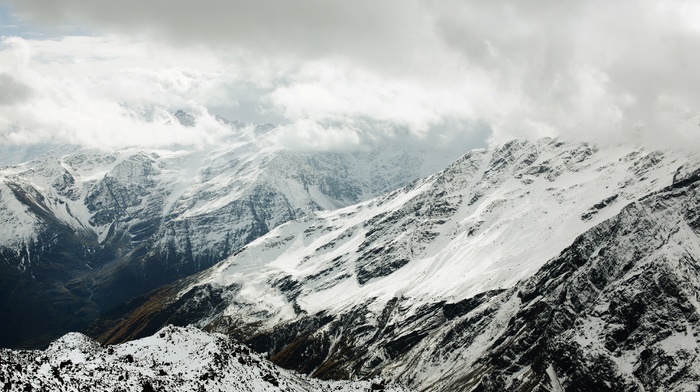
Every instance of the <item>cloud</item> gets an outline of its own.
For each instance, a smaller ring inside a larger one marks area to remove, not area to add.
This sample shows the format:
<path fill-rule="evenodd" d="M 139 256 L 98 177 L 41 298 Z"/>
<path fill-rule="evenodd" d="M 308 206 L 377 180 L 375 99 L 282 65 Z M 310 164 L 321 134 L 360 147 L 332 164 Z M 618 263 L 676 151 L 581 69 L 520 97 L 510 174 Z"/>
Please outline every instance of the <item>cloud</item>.
<path fill-rule="evenodd" d="M 353 57 L 370 57 L 379 61 L 388 54 L 395 55 L 412 50 L 405 37 L 411 34 L 411 28 L 420 28 L 428 21 L 418 0 L 389 0 L 381 1 L 365 0 L 341 1 L 307 0 L 293 1 L 273 0 L 243 1 L 204 0 L 195 2 L 187 0 L 153 0 L 147 1 L 129 0 L 102 2 L 87 0 L 61 0 L 48 2 L 28 0 L 10 0 L 6 1 L 29 17 L 51 23 L 74 21 L 91 25 L 98 30 L 106 28 L 128 33 L 149 33 L 177 44 L 205 43 L 215 46 L 282 55 L 301 56 L 305 58 L 334 54 Z"/>
<path fill-rule="evenodd" d="M 0 105 L 13 105 L 27 100 L 32 96 L 32 92 L 31 88 L 13 78 L 11 75 L 0 73 Z"/>
<path fill-rule="evenodd" d="M 445 116 L 459 116 L 468 114 L 469 106 L 469 98 L 475 98 L 466 86 L 444 86 L 440 78 L 415 78 L 411 80 L 387 75 L 379 75 L 366 69 L 356 67 L 351 63 L 335 61 L 307 63 L 285 83 L 279 85 L 268 95 L 272 105 L 281 109 L 287 118 L 295 120 L 313 118 L 331 120 L 366 118 L 408 127 L 418 132 L 425 131 L 433 124 L 440 122 Z"/>
<path fill-rule="evenodd" d="M 13 9 L 36 22 L 84 24 L 97 32 L 94 37 L 70 38 L 51 42 L 30 41 L 31 65 L 37 74 L 51 74 L 53 83 L 66 83 L 76 89 L 68 99 L 79 95 L 77 88 L 87 89 L 83 96 L 105 103 L 101 111 L 116 107 L 147 117 L 165 107 L 185 106 L 204 112 L 212 108 L 262 122 L 267 118 L 280 123 L 285 136 L 279 142 L 298 148 L 332 148 L 362 145 L 399 134 L 419 140 L 471 140 L 490 129 L 489 140 L 500 143 L 515 137 L 558 136 L 567 139 L 673 145 L 700 149 L 700 32 L 700 5 L 682 0 L 636 0 L 568 2 L 499 0 L 487 2 L 452 0 L 420 1 L 414 0 L 304 1 L 264 0 L 254 2 L 209 0 L 198 1 L 170 0 L 102 2 L 70 0 L 41 1 L 5 0 Z M 91 63 L 89 84 L 67 75 L 79 72 L 80 67 L 65 60 L 64 56 Z M 4 70 L 11 77 L 45 96 L 43 82 Z M 107 61 L 85 53 L 102 41 L 99 52 Z M 445 124 L 460 124 L 458 132 L 447 132 Z M 27 62 L 27 53 L 17 56 L 15 63 Z M 61 71 L 50 67 L 59 62 Z"/>
<path fill-rule="evenodd" d="M 476 8 L 473 3 L 447 2 L 440 3 L 450 11 L 440 13 L 441 34 L 454 50 L 462 52 L 467 63 L 489 75 L 497 106 L 479 110 L 494 129 L 493 139 L 500 141 L 513 137 L 562 136 L 566 138 L 620 141 L 636 138 L 653 142 L 663 139 L 679 141 L 681 145 L 689 141 L 700 147 L 700 128 L 691 133 L 678 124 L 693 113 L 700 113 L 699 76 L 694 70 L 700 65 L 700 8 L 690 2 L 653 0 L 605 2 L 607 1 L 561 2 L 539 1 L 531 2 L 501 1 L 481 3 Z"/>
<path fill-rule="evenodd" d="M 115 36 L 98 37 L 68 37 L 57 40 L 25 40 L 17 37 L 3 38 L 0 42 L 0 98 L 7 96 L 8 104 L 0 106 L 0 140 L 6 143 L 21 144 L 42 142 L 70 143 L 94 146 L 117 147 L 133 145 L 160 146 L 176 144 L 199 145 L 211 144 L 230 131 L 209 114 L 207 107 L 225 99 L 225 92 L 218 90 L 222 80 L 229 80 L 213 58 L 201 53 L 182 53 Z M 171 121 L 171 114 L 177 109 L 185 109 L 199 115 L 198 127 L 187 129 Z"/>
<path fill-rule="evenodd" d="M 364 147 L 363 142 L 363 130 L 355 125 L 350 123 L 334 124 L 321 124 L 317 121 L 305 120 L 303 119 L 280 127 L 277 131 L 276 138 L 276 142 L 292 150 L 319 151 L 327 150 L 330 148 L 337 150 L 347 150 L 351 151 Z"/>

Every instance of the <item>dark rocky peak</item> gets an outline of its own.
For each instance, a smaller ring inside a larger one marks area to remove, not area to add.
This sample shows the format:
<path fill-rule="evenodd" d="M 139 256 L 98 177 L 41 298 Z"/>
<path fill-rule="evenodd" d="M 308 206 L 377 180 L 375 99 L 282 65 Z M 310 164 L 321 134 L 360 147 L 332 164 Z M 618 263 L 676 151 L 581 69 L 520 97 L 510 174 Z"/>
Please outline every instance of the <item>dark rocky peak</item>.
<path fill-rule="evenodd" d="M 78 153 L 67 155 L 62 158 L 62 162 L 64 163 L 74 170 L 81 171 L 89 171 L 111 165 L 113 163 L 117 160 L 117 155 L 112 153 L 103 153 L 95 152 L 91 153 L 87 152 L 78 152 Z"/>
<path fill-rule="evenodd" d="M 693 163 L 686 163 L 678 167 L 673 177 L 673 184 L 676 186 L 683 186 L 690 183 L 697 181 L 700 177 L 700 166 L 695 162 Z"/>
<path fill-rule="evenodd" d="M 186 127 L 194 127 L 196 124 L 196 117 L 188 113 L 183 110 L 179 110 L 174 113 L 174 117 L 177 119 L 180 124 Z"/>
<path fill-rule="evenodd" d="M 487 177 L 492 177 L 493 173 L 504 173 L 510 169 L 511 171 L 519 166 L 529 166 L 537 159 L 538 155 L 537 146 L 525 140 L 513 140 L 496 149 L 493 152 L 489 168 L 485 175 Z"/>
<path fill-rule="evenodd" d="M 516 139 L 492 150 L 491 160 L 484 174 L 484 182 L 496 184 L 507 178 L 516 178 L 521 179 L 527 176 L 543 177 L 553 182 L 564 172 L 576 172 L 589 167 L 590 158 L 594 156 L 600 149 L 597 145 L 588 143 L 566 142 L 549 138 L 544 138 L 534 142 Z"/>
<path fill-rule="evenodd" d="M 484 160 L 488 155 L 488 150 L 481 149 L 479 150 L 473 150 L 464 155 L 444 170 L 436 174 L 435 189 L 441 188 L 444 190 L 455 190 L 454 187 L 461 188 L 465 182 L 470 182 L 477 179 L 474 178 L 484 165 Z"/>

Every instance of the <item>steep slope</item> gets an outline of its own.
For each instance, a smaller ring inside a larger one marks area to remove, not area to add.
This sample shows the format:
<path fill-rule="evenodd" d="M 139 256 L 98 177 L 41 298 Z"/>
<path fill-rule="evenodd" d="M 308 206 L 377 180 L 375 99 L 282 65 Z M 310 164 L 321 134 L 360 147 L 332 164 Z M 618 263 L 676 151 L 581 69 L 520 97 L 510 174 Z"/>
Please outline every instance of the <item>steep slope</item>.
<path fill-rule="evenodd" d="M 0 350 L 0 383 L 5 391 L 47 390 L 56 391 L 96 390 L 113 391 L 202 391 L 206 390 L 247 391 L 361 391 L 376 390 L 400 392 L 407 389 L 394 386 L 388 386 L 379 380 L 355 382 L 326 382 L 312 379 L 278 368 L 261 356 L 221 335 L 211 335 L 192 328 L 166 327 L 153 336 L 136 341 L 114 346 L 103 347 L 80 333 L 71 333 L 54 342 L 44 351 L 22 351 Z"/>
<path fill-rule="evenodd" d="M 493 391 L 511 390 L 614 391 L 676 391 L 697 390 L 700 385 L 700 308 L 697 295 L 700 290 L 700 170 L 687 177 L 678 177 L 672 186 L 628 205 L 617 215 L 583 234 L 558 256 L 549 262 L 534 276 L 506 291 L 477 301 L 463 302 L 443 308 L 445 322 L 398 361 L 383 370 L 426 390 L 470 390 Z"/>
<path fill-rule="evenodd" d="M 526 390 L 549 387 L 542 375 L 567 373 L 563 368 L 548 368 L 557 356 L 543 348 L 562 331 L 546 325 L 559 323 L 554 313 L 541 310 L 541 296 L 550 295 L 549 308 L 554 308 L 563 294 L 576 289 L 558 289 L 552 284 L 574 284 L 566 274 L 547 272 L 564 261 L 572 243 L 577 244 L 631 211 L 633 206 L 695 183 L 700 160 L 677 151 L 656 151 L 566 143 L 547 139 L 532 143 L 517 140 L 496 149 L 472 151 L 440 173 L 377 199 L 333 212 L 321 212 L 276 228 L 227 260 L 198 275 L 155 292 L 110 315 L 92 330 L 104 340 L 116 342 L 152 333 L 165 323 L 193 324 L 240 337 L 259 350 L 267 352 L 276 363 L 322 378 L 369 377 L 378 373 L 424 390 L 502 390 L 503 385 Z M 648 256 L 654 242 L 639 234 L 638 255 L 619 244 L 609 245 L 627 257 L 619 269 Z M 697 210 L 696 199 L 671 202 L 666 212 L 661 208 L 655 216 L 659 220 L 684 209 Z M 580 293 L 579 305 L 590 306 L 584 296 L 596 297 L 603 286 Z M 695 235 L 684 229 L 690 248 L 687 253 L 696 257 Z M 573 391 L 575 376 L 566 376 L 558 382 Z M 536 337 L 520 334 L 529 328 L 533 334 L 547 333 L 538 347 Z M 615 287 L 625 287 L 619 274 L 609 281 Z M 599 376 L 594 370 L 578 369 L 591 380 Z M 565 308 L 567 318 L 578 317 L 575 308 Z M 648 385 L 663 385 L 656 376 Z M 598 234 L 596 247 L 606 238 Z M 536 290 L 543 294 L 517 294 Z M 650 227 L 648 236 L 659 234 Z"/>
<path fill-rule="evenodd" d="M 228 142 L 214 150 L 153 150 L 127 149 L 109 152 L 84 149 L 0 169 L 0 221 L 5 229 L 0 232 L 0 312 L 9 321 L 0 325 L 0 346 L 40 347 L 67 331 L 82 329 L 99 314 L 137 295 L 209 267 L 278 225 L 311 212 L 350 205 L 403 185 L 433 169 L 427 157 L 435 153 L 399 145 L 365 152 L 345 153 L 284 151 L 274 144 L 275 129 L 256 129 L 232 126 Z"/>

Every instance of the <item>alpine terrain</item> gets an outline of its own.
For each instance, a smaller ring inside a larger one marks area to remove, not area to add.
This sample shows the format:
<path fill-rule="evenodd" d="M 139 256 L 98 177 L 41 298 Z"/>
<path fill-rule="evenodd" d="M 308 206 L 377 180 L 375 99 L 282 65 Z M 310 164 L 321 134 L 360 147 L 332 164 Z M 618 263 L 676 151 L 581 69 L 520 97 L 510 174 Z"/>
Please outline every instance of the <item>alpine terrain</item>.
<path fill-rule="evenodd" d="M 393 392 L 408 391 L 403 388 L 386 384 L 381 380 L 351 382 L 345 381 L 322 381 L 303 376 L 277 367 L 245 346 L 233 342 L 225 336 L 208 334 L 193 328 L 166 327 L 154 336 L 136 341 L 113 346 L 104 347 L 80 333 L 70 333 L 55 341 L 44 351 L 22 351 L 0 350 L 0 382 L 4 384 L 4 391 L 46 390 L 59 391 L 96 390 L 109 391 L 201 391 L 220 390 L 240 392 L 287 391 L 315 391 L 362 392 L 370 390 Z"/>
<path fill-rule="evenodd" d="M 281 149 L 276 142 L 277 129 L 270 125 L 247 127 L 220 119 L 230 130 L 225 142 L 215 148 L 175 148 L 167 150 L 124 149 L 116 151 L 91 150 L 72 146 L 37 146 L 6 155 L 7 162 L 33 157 L 31 161 L 0 167 L 0 269 L 0 347 L 43 348 L 52 340 L 69 331 L 81 331 L 100 314 L 136 296 L 209 267 L 279 225 L 312 212 L 348 206 L 402 186 L 417 178 L 439 171 L 442 162 L 448 164 L 449 156 L 436 157 L 436 152 L 399 144 L 352 153 L 303 152 Z M 183 126 L 191 126 L 197 118 L 181 111 L 172 116 Z"/>
<path fill-rule="evenodd" d="M 521 1 L 137 0 L 0 0 L 0 391 L 249 392 L 700 392 L 700 1 L 680 0 L 532 2 Z"/>
<path fill-rule="evenodd" d="M 209 269 L 151 292 L 107 314 L 89 332 L 104 343 L 114 344 L 158 333 L 165 324 L 190 325 L 230 336 L 267 355 L 277 365 L 322 379 L 386 379 L 419 391 L 684 391 L 700 388 L 700 238 L 700 157 L 681 151 L 655 151 L 623 146 L 601 146 L 544 139 L 534 142 L 516 140 L 498 147 L 471 151 L 442 171 L 377 198 L 332 211 L 317 211 L 277 227 Z"/>

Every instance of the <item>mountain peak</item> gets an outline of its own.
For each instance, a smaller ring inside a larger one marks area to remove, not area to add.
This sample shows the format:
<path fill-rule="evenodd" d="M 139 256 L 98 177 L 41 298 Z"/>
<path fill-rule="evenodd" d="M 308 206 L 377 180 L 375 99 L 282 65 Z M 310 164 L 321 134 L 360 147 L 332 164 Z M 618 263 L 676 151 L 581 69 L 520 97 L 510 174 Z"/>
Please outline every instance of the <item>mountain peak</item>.
<path fill-rule="evenodd" d="M 186 112 L 183 110 L 177 110 L 174 114 L 174 116 L 178 121 L 180 124 L 186 127 L 194 127 L 196 124 L 196 120 L 195 116 L 191 115 L 192 114 Z"/>

